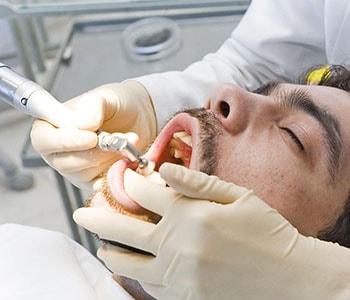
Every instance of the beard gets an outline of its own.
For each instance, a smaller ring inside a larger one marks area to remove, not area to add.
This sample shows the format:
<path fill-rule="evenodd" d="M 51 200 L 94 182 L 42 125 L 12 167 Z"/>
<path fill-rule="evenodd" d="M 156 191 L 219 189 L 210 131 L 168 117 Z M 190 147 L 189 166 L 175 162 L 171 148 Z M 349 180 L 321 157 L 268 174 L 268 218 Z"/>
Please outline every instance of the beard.
<path fill-rule="evenodd" d="M 322 240 L 337 243 L 345 247 L 350 248 L 350 194 L 345 203 L 343 211 L 336 221 L 328 227 L 324 229 L 319 232 L 317 237 Z"/>

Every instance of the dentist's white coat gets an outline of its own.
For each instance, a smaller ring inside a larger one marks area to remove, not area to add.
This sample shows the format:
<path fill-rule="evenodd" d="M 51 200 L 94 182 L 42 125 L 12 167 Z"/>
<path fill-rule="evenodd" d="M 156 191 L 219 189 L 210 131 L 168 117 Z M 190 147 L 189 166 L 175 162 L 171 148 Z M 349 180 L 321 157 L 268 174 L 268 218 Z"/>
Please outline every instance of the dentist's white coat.
<path fill-rule="evenodd" d="M 163 125 L 171 114 L 183 108 L 203 106 L 213 89 L 218 83 L 227 82 L 235 83 L 251 90 L 256 88 L 263 83 L 272 79 L 293 79 L 306 69 L 316 64 L 340 64 L 349 63 L 350 53 L 350 1 L 343 0 L 254 0 L 243 19 L 231 35 L 217 52 L 205 56 L 202 61 L 194 63 L 183 72 L 170 72 L 137 78 L 149 91 L 156 108 L 159 124 Z"/>
<path fill-rule="evenodd" d="M 110 272 L 92 255 L 84 248 L 66 236 L 61 233 L 32 227 L 12 224 L 0 225 L 0 300 L 7 300 L 116 300 L 130 300 L 135 299 L 113 280 Z"/>

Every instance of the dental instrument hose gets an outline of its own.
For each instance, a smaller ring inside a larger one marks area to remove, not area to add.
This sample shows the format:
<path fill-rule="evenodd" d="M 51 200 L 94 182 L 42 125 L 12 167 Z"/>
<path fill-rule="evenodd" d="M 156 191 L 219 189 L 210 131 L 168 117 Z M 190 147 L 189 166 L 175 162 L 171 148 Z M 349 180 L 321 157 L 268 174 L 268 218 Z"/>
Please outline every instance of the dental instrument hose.
<path fill-rule="evenodd" d="M 0 63 L 0 99 L 19 110 L 33 117 L 47 121 L 57 127 L 75 127 L 73 115 L 72 111 L 57 100 L 48 92 L 39 85 L 15 72 L 7 65 Z M 148 165 L 148 161 L 142 157 L 138 150 L 125 139 L 117 135 L 111 134 L 101 130 L 97 130 L 98 140 L 96 147 L 105 150 L 116 151 L 133 161 L 138 161 L 139 169 L 145 169 Z M 149 170 L 150 174 L 154 170 Z"/>

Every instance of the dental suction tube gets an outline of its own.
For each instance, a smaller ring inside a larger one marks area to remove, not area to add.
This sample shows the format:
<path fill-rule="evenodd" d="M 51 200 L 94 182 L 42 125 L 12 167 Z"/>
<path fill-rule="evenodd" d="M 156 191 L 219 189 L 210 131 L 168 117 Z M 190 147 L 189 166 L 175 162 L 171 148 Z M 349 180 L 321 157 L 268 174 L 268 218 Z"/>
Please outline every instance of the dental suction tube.
<path fill-rule="evenodd" d="M 73 112 L 58 101 L 48 92 L 34 82 L 22 76 L 11 69 L 11 68 L 4 64 L 0 63 L 0 100 L 1 100 L 29 115 L 37 118 L 46 120 L 58 127 L 70 127 L 74 126 Z"/>

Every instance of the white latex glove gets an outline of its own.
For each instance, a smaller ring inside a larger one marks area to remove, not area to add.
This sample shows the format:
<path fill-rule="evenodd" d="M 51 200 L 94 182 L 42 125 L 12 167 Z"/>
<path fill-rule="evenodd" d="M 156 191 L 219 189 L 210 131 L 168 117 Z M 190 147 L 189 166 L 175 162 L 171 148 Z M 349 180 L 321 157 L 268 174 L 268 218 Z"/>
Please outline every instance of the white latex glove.
<path fill-rule="evenodd" d="M 95 179 L 113 163 L 122 157 L 119 154 L 96 149 L 97 139 L 96 130 L 100 128 L 110 133 L 117 132 L 133 132 L 140 136 L 138 140 L 131 138 L 131 142 L 141 151 L 155 138 L 157 130 L 157 123 L 152 101 L 146 89 L 139 83 L 135 81 L 128 81 L 123 83 L 109 84 L 101 86 L 66 102 L 65 105 L 73 109 L 75 113 L 77 128 L 56 128 L 47 122 L 38 120 L 33 123 L 31 134 L 31 138 L 34 149 L 40 154 L 46 162 L 78 187 L 85 188 L 90 188 Z"/>
<path fill-rule="evenodd" d="M 147 223 L 103 208 L 86 208 L 77 210 L 74 215 L 75 220 L 87 229 L 96 233 L 104 239 L 117 241 L 153 253 L 150 256 L 132 252 L 109 244 L 102 246 L 97 254 L 113 272 L 138 280 L 146 291 L 158 299 L 260 299 L 299 299 L 350 299 L 350 250 L 341 246 L 302 236 L 290 223 L 249 190 L 220 180 L 216 177 L 211 176 L 175 165 L 164 164 L 160 171 L 162 176 L 175 190 L 152 183 L 131 171 L 126 172 L 124 184 L 129 195 L 142 206 L 164 217 L 158 224 Z"/>

